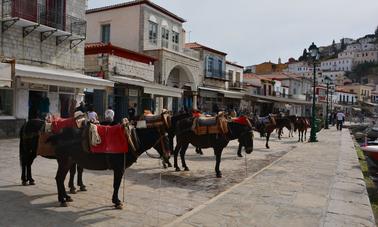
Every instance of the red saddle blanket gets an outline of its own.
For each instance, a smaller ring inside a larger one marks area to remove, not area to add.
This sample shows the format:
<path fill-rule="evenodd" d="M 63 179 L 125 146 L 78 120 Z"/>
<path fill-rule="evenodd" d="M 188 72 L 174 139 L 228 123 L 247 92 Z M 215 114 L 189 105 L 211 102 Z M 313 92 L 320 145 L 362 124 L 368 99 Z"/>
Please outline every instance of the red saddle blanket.
<path fill-rule="evenodd" d="M 63 128 L 72 128 L 76 127 L 76 123 L 74 118 L 54 118 L 52 122 L 51 129 L 52 133 L 56 134 L 60 132 Z"/>
<path fill-rule="evenodd" d="M 114 154 L 121 153 L 127 153 L 128 151 L 128 142 L 125 134 L 123 125 L 107 126 L 98 125 L 97 128 L 98 133 L 101 139 L 101 144 L 100 144 L 96 146 L 91 146 L 91 152 L 96 153 L 106 153 L 110 154 L 110 153 Z"/>

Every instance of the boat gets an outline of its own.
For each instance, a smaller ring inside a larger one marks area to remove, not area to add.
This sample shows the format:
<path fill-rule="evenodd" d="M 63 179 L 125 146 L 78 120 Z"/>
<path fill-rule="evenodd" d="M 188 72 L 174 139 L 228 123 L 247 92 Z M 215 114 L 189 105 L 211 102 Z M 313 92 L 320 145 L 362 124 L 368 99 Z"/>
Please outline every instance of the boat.
<path fill-rule="evenodd" d="M 362 146 L 361 149 L 366 154 L 372 159 L 375 161 L 378 161 L 378 145 L 369 145 L 365 146 Z"/>

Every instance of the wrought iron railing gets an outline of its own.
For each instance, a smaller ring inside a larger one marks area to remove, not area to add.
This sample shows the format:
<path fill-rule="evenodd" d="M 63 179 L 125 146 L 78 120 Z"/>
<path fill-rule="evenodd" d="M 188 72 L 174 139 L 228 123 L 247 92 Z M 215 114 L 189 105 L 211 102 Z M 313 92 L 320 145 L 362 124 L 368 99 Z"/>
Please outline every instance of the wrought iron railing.
<path fill-rule="evenodd" d="M 206 73 L 206 78 L 211 78 L 215 79 L 228 80 L 227 76 L 225 75 L 227 75 L 225 71 L 217 70 L 207 70 Z"/>
<path fill-rule="evenodd" d="M 20 18 L 31 21 L 54 28 L 72 33 L 73 34 L 85 37 L 86 35 L 86 21 L 82 19 L 74 17 L 70 15 L 65 14 L 62 9 L 51 9 L 47 8 L 45 4 L 41 4 L 36 0 L 2 0 L 2 19 Z"/>

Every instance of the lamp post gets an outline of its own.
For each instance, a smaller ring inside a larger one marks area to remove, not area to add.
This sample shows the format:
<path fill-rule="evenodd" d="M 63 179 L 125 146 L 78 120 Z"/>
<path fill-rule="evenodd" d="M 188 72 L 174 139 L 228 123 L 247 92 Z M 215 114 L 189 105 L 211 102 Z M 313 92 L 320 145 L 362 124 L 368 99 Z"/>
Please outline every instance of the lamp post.
<path fill-rule="evenodd" d="M 317 47 L 313 42 L 309 48 L 310 56 L 312 60 L 313 66 L 313 95 L 312 100 L 313 98 L 312 109 L 311 129 L 311 130 L 309 142 L 317 142 L 316 133 L 315 121 L 316 115 L 316 104 L 315 106 L 316 100 L 316 96 L 315 98 L 316 92 L 316 60 L 320 59 L 319 58 L 319 51 Z"/>
<path fill-rule="evenodd" d="M 327 93 L 326 97 L 327 99 L 326 110 L 325 125 L 325 129 L 329 129 L 329 115 L 328 117 L 329 113 L 329 86 L 332 81 L 328 76 L 325 77 L 326 87 L 327 85 L 326 90 L 326 95 Z"/>

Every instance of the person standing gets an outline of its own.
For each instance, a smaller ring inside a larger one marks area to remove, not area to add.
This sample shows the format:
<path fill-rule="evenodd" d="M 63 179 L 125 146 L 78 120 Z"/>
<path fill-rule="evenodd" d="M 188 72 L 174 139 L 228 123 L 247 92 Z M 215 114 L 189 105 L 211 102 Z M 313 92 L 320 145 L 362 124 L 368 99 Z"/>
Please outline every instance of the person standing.
<path fill-rule="evenodd" d="M 88 114 L 87 112 L 89 120 L 89 121 L 93 123 L 99 123 L 98 119 L 98 115 L 97 114 L 94 110 L 94 107 L 92 103 L 90 106 L 89 104 L 88 110 Z"/>
<path fill-rule="evenodd" d="M 341 132 L 343 125 L 343 123 L 345 119 L 345 115 L 341 110 L 336 114 L 337 124 L 337 130 L 340 130 Z"/>
<path fill-rule="evenodd" d="M 114 111 L 113 111 L 111 106 L 108 106 L 108 108 L 105 112 L 105 122 L 109 122 L 107 123 L 111 124 L 113 123 L 115 114 Z"/>
<path fill-rule="evenodd" d="M 128 114 L 129 118 L 130 121 L 135 119 L 135 116 L 136 110 L 134 106 L 130 106 L 128 110 Z"/>

